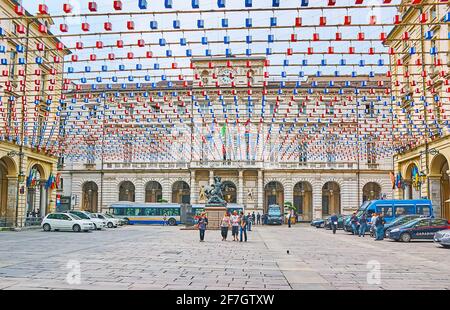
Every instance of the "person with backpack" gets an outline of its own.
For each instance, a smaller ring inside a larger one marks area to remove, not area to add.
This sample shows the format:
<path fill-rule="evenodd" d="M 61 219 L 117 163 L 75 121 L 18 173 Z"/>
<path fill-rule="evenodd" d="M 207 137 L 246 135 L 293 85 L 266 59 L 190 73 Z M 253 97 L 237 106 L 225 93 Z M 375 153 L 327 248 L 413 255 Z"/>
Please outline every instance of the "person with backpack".
<path fill-rule="evenodd" d="M 200 234 L 200 242 L 204 242 L 204 240 L 206 228 L 208 224 L 208 220 L 205 212 L 203 212 L 197 223 Z"/>

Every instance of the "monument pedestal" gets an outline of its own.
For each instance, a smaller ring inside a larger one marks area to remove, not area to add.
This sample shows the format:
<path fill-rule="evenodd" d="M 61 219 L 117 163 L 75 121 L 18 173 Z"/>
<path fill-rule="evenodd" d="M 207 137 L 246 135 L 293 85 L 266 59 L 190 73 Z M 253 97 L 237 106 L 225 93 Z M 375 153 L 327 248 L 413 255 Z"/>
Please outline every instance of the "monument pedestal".
<path fill-rule="evenodd" d="M 218 204 L 206 204 L 205 207 L 205 212 L 207 213 L 208 221 L 208 225 L 207 229 L 213 230 L 217 230 L 220 229 L 220 224 L 222 219 L 224 215 L 227 210 L 226 205 Z"/>

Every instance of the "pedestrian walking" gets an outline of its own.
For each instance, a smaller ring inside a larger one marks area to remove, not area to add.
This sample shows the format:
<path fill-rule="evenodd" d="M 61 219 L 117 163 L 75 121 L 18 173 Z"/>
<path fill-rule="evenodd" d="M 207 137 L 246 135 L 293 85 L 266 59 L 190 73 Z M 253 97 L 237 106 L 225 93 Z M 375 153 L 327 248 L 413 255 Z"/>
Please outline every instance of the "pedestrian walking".
<path fill-rule="evenodd" d="M 231 220 L 232 230 L 233 241 L 238 241 L 238 236 L 240 221 L 240 219 L 237 213 L 237 211 L 234 211 L 233 214 L 230 219 Z"/>
<path fill-rule="evenodd" d="M 367 228 L 367 219 L 365 213 L 363 213 L 359 219 L 359 225 L 360 223 L 359 230 L 359 237 L 365 237 L 365 233 Z"/>
<path fill-rule="evenodd" d="M 261 223 L 261 215 L 258 211 L 257 218 L 257 225 L 260 225 Z"/>
<path fill-rule="evenodd" d="M 208 224 L 208 220 L 205 212 L 203 212 L 200 217 L 198 221 L 198 227 L 200 234 L 200 242 L 204 242 L 205 234 L 206 229 Z"/>
<path fill-rule="evenodd" d="M 288 227 L 291 228 L 291 223 L 292 211 L 293 210 L 289 211 L 288 218 Z"/>
<path fill-rule="evenodd" d="M 330 222 L 333 233 L 333 234 L 337 234 L 336 233 L 338 222 L 338 218 L 336 214 L 333 214 L 330 218 Z"/>
<path fill-rule="evenodd" d="M 251 231 L 252 223 L 253 219 L 251 214 L 249 213 L 251 212 L 248 212 L 247 219 L 248 231 Z"/>
<path fill-rule="evenodd" d="M 264 215 L 264 225 L 268 225 L 268 215 L 266 212 Z"/>
<path fill-rule="evenodd" d="M 254 211 L 253 210 L 252 217 L 252 225 L 256 225 L 256 215 Z"/>
<path fill-rule="evenodd" d="M 243 234 L 245 238 L 244 239 L 246 243 L 247 241 L 247 235 L 248 217 L 242 212 L 241 211 L 240 218 L 240 242 L 244 241 L 243 240 Z"/>
<path fill-rule="evenodd" d="M 383 215 L 381 214 L 379 214 L 376 220 L 375 226 L 376 230 L 376 239 L 374 240 L 383 240 L 384 238 L 384 227 L 385 223 L 386 223 Z"/>
<path fill-rule="evenodd" d="M 230 215 L 228 212 L 225 212 L 223 219 L 222 217 L 221 225 L 221 229 L 222 241 L 226 241 L 228 233 L 229 227 L 231 226 L 231 222 Z"/>
<path fill-rule="evenodd" d="M 356 212 L 354 212 L 351 217 L 350 222 L 351 220 L 352 234 L 354 235 L 358 235 L 357 224 L 358 226 L 358 217 L 356 216 Z"/>

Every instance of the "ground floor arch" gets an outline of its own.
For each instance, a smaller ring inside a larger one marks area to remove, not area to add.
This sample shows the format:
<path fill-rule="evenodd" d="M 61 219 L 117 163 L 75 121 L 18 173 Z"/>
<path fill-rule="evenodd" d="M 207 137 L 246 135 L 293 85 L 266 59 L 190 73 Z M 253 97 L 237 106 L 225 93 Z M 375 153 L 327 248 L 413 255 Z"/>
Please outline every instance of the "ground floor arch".
<path fill-rule="evenodd" d="M 154 203 L 161 202 L 162 200 L 162 186 L 159 182 L 155 181 L 151 181 L 146 184 L 145 189 L 145 202 L 148 203 Z"/>
<path fill-rule="evenodd" d="M 173 203 L 184 204 L 190 204 L 190 187 L 188 183 L 184 181 L 178 181 L 173 184 L 172 189 L 172 201 Z"/>
<path fill-rule="evenodd" d="M 413 163 L 409 164 L 405 172 L 404 177 L 404 183 L 403 194 L 402 192 L 403 199 L 418 199 L 421 197 L 420 190 L 420 172 L 418 167 L 416 163 Z"/>
<path fill-rule="evenodd" d="M 45 185 L 47 180 L 45 180 L 45 173 L 43 167 L 38 164 L 34 164 L 31 168 L 28 174 L 26 182 L 27 192 L 26 207 L 26 216 L 25 225 L 33 225 L 38 223 L 40 219 L 44 217 L 47 213 L 48 199 L 48 189 Z"/>
<path fill-rule="evenodd" d="M 331 181 L 324 184 L 322 188 L 322 216 L 328 216 L 333 214 L 337 214 L 341 213 L 341 196 L 340 187 L 338 183 L 333 181 Z"/>
<path fill-rule="evenodd" d="M 90 181 L 83 184 L 82 191 L 82 210 L 87 211 L 94 213 L 99 212 L 98 207 L 98 185 L 94 182 Z"/>
<path fill-rule="evenodd" d="M 15 221 L 15 211 L 17 195 L 17 173 L 14 161 L 6 156 L 0 159 L 0 227 L 9 227 L 14 225 Z"/>
<path fill-rule="evenodd" d="M 130 181 L 123 181 L 119 186 L 119 201 L 124 201 L 135 202 L 135 185 Z"/>
<path fill-rule="evenodd" d="M 284 188 L 282 184 L 280 182 L 276 181 L 271 181 L 265 186 L 264 191 L 264 209 L 266 213 L 269 205 L 275 204 L 279 205 L 283 210 L 284 208 Z"/>
<path fill-rule="evenodd" d="M 311 184 L 307 182 L 299 182 L 294 186 L 293 193 L 293 204 L 296 209 L 298 214 L 301 221 L 311 221 L 313 218 L 313 203 L 312 199 L 313 195 L 312 188 Z"/>
<path fill-rule="evenodd" d="M 430 170 L 430 186 L 431 198 L 436 216 L 445 218 L 450 221 L 450 193 L 449 170 L 449 163 L 446 157 L 441 154 L 437 154 L 433 159 L 431 163 Z"/>
<path fill-rule="evenodd" d="M 378 183 L 374 182 L 367 182 L 363 187 L 363 195 L 362 200 L 363 202 L 373 200 L 380 199 L 381 197 L 381 187 Z"/>

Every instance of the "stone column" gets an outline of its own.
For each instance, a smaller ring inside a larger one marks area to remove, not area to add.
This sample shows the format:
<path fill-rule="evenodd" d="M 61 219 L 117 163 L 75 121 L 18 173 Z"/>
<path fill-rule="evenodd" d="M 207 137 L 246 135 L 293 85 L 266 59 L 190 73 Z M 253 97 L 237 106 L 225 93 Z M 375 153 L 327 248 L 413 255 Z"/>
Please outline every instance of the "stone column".
<path fill-rule="evenodd" d="M 141 178 L 139 178 L 134 181 L 135 189 L 135 202 L 142 203 L 146 202 L 145 201 L 145 187 L 144 180 Z M 118 198 L 118 194 L 117 192 L 117 196 Z"/>
<path fill-rule="evenodd" d="M 239 170 L 238 183 L 238 190 L 237 203 L 241 205 L 245 204 L 244 203 L 244 188 L 243 175 L 243 171 L 241 170 Z"/>
<path fill-rule="evenodd" d="M 168 202 L 172 201 L 172 190 L 169 178 L 169 175 L 166 173 L 165 179 L 163 180 L 162 184 L 161 184 L 163 188 L 162 191 L 162 199 L 168 201 Z"/>
<path fill-rule="evenodd" d="M 263 172 L 262 170 L 258 170 L 257 187 L 257 209 L 258 209 L 262 211 L 264 210 L 264 185 Z"/>
<path fill-rule="evenodd" d="M 209 172 L 209 184 L 207 185 L 211 185 L 214 184 L 214 172 L 215 171 L 211 170 Z"/>
<path fill-rule="evenodd" d="M 322 218 L 322 188 L 319 186 L 315 187 L 313 187 L 313 219 L 318 218 Z"/>
<path fill-rule="evenodd" d="M 441 197 L 441 175 L 429 175 L 430 183 L 430 194 L 429 199 L 431 199 L 433 207 L 434 215 L 437 217 L 441 216 L 441 208 L 442 204 Z M 423 184 L 426 188 L 427 184 L 427 183 Z"/>
<path fill-rule="evenodd" d="M 19 192 L 18 202 L 17 217 L 17 227 L 22 227 L 25 225 L 26 211 L 26 205 L 27 201 L 26 197 L 27 193 L 26 189 L 26 185 L 25 181 L 19 184 L 20 188 L 24 188 L 22 193 Z M 17 188 L 15 188 L 14 191 L 14 195 L 17 195 Z"/>
<path fill-rule="evenodd" d="M 190 181 L 190 194 L 191 204 L 197 203 L 198 201 L 198 190 L 196 182 L 196 174 L 195 170 L 191 170 Z"/>
<path fill-rule="evenodd" d="M 6 226 L 10 226 L 11 227 L 15 225 L 16 206 L 17 198 L 17 183 L 18 181 L 16 176 L 7 176 L 7 185 L 8 183 L 7 192 L 7 203 L 5 212 L 6 216 Z"/>

